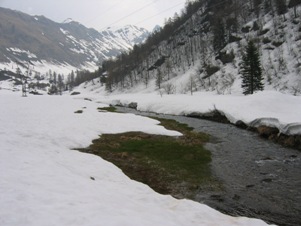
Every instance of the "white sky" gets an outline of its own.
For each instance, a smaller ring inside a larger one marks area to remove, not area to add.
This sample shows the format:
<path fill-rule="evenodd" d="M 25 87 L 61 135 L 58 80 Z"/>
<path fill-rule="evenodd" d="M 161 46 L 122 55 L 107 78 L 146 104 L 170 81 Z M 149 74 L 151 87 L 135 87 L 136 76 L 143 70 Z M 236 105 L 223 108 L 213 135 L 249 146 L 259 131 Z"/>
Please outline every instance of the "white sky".
<path fill-rule="evenodd" d="M 175 12 L 180 12 L 184 7 L 186 0 L 50 0 L 0 0 L 0 7 L 8 8 L 21 11 L 31 15 L 43 15 L 48 18 L 57 22 L 63 22 L 65 19 L 70 18 L 81 23 L 85 26 L 95 28 L 96 30 L 100 30 L 110 26 L 122 26 L 130 24 L 145 28 L 152 30 L 157 24 L 162 26 L 165 18 L 173 17 Z"/>

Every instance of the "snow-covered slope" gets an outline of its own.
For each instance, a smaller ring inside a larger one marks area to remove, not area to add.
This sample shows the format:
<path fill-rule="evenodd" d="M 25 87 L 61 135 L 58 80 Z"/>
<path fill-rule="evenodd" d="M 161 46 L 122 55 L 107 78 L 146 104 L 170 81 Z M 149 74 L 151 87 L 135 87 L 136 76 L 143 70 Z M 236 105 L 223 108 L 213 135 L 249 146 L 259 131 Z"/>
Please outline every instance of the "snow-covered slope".
<path fill-rule="evenodd" d="M 146 39 L 148 37 L 149 33 L 146 29 L 137 27 L 138 26 L 130 25 L 126 25 L 128 26 L 120 27 L 108 27 L 107 29 L 100 31 L 101 35 L 106 39 L 107 44 L 115 45 L 113 44 L 115 44 L 120 47 L 120 49 L 125 51 L 133 48 L 133 46 L 139 44 L 143 43 Z"/>
<path fill-rule="evenodd" d="M 58 97 L 52 96 L 32 96 L 24 99 L 16 93 L 0 90 L 0 105 L 5 107 L 0 110 L 0 123 L 3 129 L 0 133 L 0 141 L 1 145 L 0 156 L 0 224 L 4 226 L 51 226 L 55 225 L 66 226 L 93 226 L 97 225 L 116 226 L 184 226 L 210 226 L 231 226 L 235 225 L 248 226 L 263 226 L 267 224 L 260 220 L 241 217 L 230 217 L 199 203 L 187 200 L 178 200 L 171 197 L 158 194 L 145 185 L 131 180 L 126 176 L 115 166 L 96 156 L 82 153 L 70 149 L 86 146 L 101 133 L 116 133 L 128 131 L 143 131 L 147 133 L 164 134 L 171 136 L 180 134 L 165 129 L 157 125 L 158 121 L 129 114 L 99 113 L 97 109 L 101 104 L 80 99 L 74 99 L 69 96 Z M 74 114 L 78 110 L 83 110 L 83 114 Z"/>
<path fill-rule="evenodd" d="M 56 23 L 42 16 L 32 16 L 16 11 L 0 8 L 0 70 L 5 68 L 15 72 L 18 65 L 24 72 L 28 66 L 33 70 L 44 73 L 50 69 L 59 73 L 79 69 L 88 69 L 95 70 L 101 61 L 113 57 L 115 57 L 121 53 L 129 50 L 136 44 L 143 43 L 150 33 L 145 29 L 132 26 L 128 26 L 117 29 L 110 29 L 99 32 L 91 28 L 87 28 L 81 24 L 69 19 L 62 23 Z"/>
<path fill-rule="evenodd" d="M 259 53 L 265 90 L 274 90 L 295 95 L 301 95 L 301 26 L 301 3 L 289 9 L 282 16 L 276 13 L 275 1 L 256 1 L 261 7 L 257 16 L 252 8 L 253 1 L 229 1 L 229 7 L 226 12 L 223 8 L 214 13 L 213 7 L 206 8 L 206 4 L 200 8 L 196 8 L 193 14 L 185 17 L 178 27 L 176 22 L 171 22 L 156 35 L 150 37 L 148 42 L 140 52 L 130 55 L 127 59 L 116 62 L 110 69 L 110 80 L 115 82 L 110 84 L 112 90 L 121 89 L 125 92 L 132 92 L 133 86 L 140 90 L 148 89 L 148 85 L 156 80 L 160 84 L 153 88 L 157 89 L 170 84 L 174 86 L 173 93 L 180 93 L 194 91 L 207 91 L 221 94 L 242 93 L 241 85 L 242 57 L 246 49 L 247 43 L 251 40 L 255 43 Z M 134 70 L 119 74 L 120 69 L 126 66 Z M 264 9 L 264 3 L 273 2 L 271 10 Z M 223 43 L 216 47 L 218 41 L 223 39 Z M 220 24 L 216 25 L 216 20 L 220 20 Z M 223 4 L 228 1 L 218 1 Z M 129 66 L 129 62 L 135 62 Z M 293 14 L 296 9 L 297 15 Z M 140 54 L 140 58 L 135 57 Z M 223 32 L 221 35 L 218 31 Z"/>

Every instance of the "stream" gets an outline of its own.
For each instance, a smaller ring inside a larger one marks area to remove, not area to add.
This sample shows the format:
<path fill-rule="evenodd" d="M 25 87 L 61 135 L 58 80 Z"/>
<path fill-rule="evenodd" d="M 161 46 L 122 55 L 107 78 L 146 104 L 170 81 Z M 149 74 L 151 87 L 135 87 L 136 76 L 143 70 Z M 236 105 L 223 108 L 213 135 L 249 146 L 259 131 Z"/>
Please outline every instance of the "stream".
<path fill-rule="evenodd" d="M 207 133 L 211 136 L 210 141 L 206 144 L 206 148 L 211 151 L 212 155 L 211 169 L 213 176 L 217 178 L 222 184 L 223 188 L 219 191 L 206 191 L 200 190 L 193 200 L 203 203 L 224 213 L 234 216 L 242 216 L 258 218 L 267 222 L 283 226 L 301 226 L 301 152 L 293 149 L 289 149 L 259 137 L 256 133 L 241 129 L 229 124 L 225 124 L 182 116 L 163 115 L 159 114 L 141 112 L 131 109 L 118 107 L 118 111 L 148 116 L 152 116 L 176 120 L 181 123 L 184 123 L 195 129 L 195 131 Z"/>

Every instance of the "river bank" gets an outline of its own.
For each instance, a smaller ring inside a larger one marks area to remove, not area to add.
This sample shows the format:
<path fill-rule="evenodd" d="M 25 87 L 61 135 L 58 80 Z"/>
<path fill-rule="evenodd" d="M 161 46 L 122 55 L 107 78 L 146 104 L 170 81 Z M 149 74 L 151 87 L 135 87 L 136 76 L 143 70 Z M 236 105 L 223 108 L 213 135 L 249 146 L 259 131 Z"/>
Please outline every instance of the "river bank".
<path fill-rule="evenodd" d="M 255 94 L 246 96 L 240 95 L 218 95 L 208 92 L 198 92 L 191 95 L 184 94 L 168 95 L 159 96 L 155 93 L 126 93 L 105 95 L 97 97 L 91 95 L 93 100 L 110 105 L 119 106 L 131 107 L 143 112 L 153 112 L 171 115 L 179 115 L 199 118 L 213 120 L 230 123 L 238 127 L 255 131 L 265 138 L 281 144 L 286 147 L 289 147 L 301 150 L 301 113 L 300 96 L 294 96 L 274 91 L 263 91 Z M 86 93 L 85 97 L 91 94 Z"/>
<path fill-rule="evenodd" d="M 173 119 L 192 127 L 197 131 L 208 133 L 211 137 L 210 142 L 205 146 L 211 151 L 212 155 L 211 169 L 213 174 L 223 185 L 223 189 L 219 191 L 207 189 L 200 189 L 199 192 L 193 199 L 206 204 L 222 212 L 235 216 L 244 216 L 260 218 L 270 223 L 274 223 L 278 225 L 296 226 L 300 225 L 301 221 L 300 215 L 301 211 L 301 197 L 299 192 L 301 185 L 300 173 L 301 169 L 301 156 L 299 151 L 283 147 L 270 141 L 262 139 L 256 134 L 250 131 L 241 129 L 229 124 L 225 124 L 199 119 L 180 116 L 163 115 L 151 113 L 138 112 L 134 110 L 125 108 L 119 108 L 120 111 L 151 116 Z"/>
<path fill-rule="evenodd" d="M 222 114 L 217 110 L 214 110 L 210 112 L 205 114 L 197 113 L 190 113 L 186 115 L 185 116 L 193 118 L 202 119 L 208 120 L 221 123 L 231 124 L 239 128 L 244 129 L 255 132 L 255 133 L 259 134 L 259 136 L 265 139 L 267 139 L 279 144 L 285 147 L 296 149 L 301 151 L 301 135 L 295 134 L 292 135 L 288 134 L 283 134 L 277 127 L 264 125 L 260 125 L 260 120 L 256 120 L 248 125 L 241 121 L 240 120 L 235 123 L 234 124 L 230 122 L 226 116 Z"/>

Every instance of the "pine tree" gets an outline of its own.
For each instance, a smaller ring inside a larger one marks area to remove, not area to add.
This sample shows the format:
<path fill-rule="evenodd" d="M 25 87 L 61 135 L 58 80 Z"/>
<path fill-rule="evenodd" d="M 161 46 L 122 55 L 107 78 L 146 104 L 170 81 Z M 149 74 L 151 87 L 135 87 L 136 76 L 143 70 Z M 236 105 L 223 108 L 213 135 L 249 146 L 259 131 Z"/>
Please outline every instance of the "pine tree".
<path fill-rule="evenodd" d="M 163 81 L 163 74 L 160 69 L 160 68 L 157 69 L 156 80 L 156 87 L 157 85 L 158 89 L 161 89 L 161 85 Z"/>
<path fill-rule="evenodd" d="M 213 46 L 215 51 L 218 52 L 223 48 L 225 47 L 226 43 L 226 38 L 225 40 L 226 35 L 224 34 L 226 34 L 225 30 L 224 25 L 221 19 L 220 19 L 214 24 L 213 31 Z"/>
<path fill-rule="evenodd" d="M 262 77 L 262 71 L 259 54 L 257 49 L 252 41 L 249 41 L 245 52 L 243 56 L 242 63 L 242 71 L 241 69 L 242 77 L 242 87 L 244 91 L 243 93 L 246 95 L 255 93 L 254 92 L 254 91 L 263 90 L 264 86 L 262 82 L 263 78 Z"/>
<path fill-rule="evenodd" d="M 58 91 L 59 95 L 62 95 L 64 85 L 64 81 L 62 80 L 64 80 L 62 75 L 58 74 L 58 79 L 57 84 L 58 82 L 57 87 L 58 85 Z"/>

